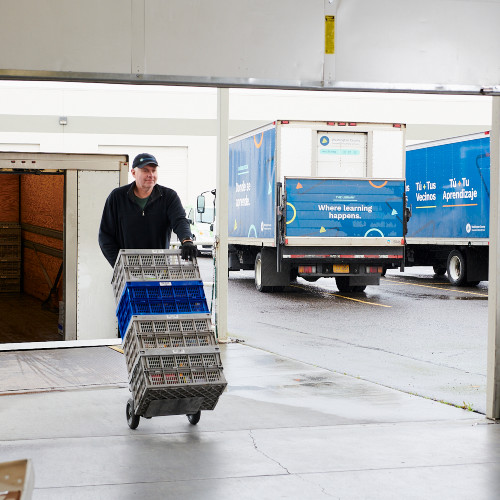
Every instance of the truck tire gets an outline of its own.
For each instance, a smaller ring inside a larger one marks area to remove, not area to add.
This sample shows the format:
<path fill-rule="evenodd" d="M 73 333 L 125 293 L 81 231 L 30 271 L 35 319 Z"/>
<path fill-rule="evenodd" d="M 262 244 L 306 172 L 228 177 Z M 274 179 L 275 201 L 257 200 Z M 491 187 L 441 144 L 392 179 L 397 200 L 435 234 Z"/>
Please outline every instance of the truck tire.
<path fill-rule="evenodd" d="M 458 250 L 454 250 L 449 253 L 447 264 L 447 270 L 448 278 L 451 284 L 457 286 L 462 286 L 466 285 L 466 261 L 464 256 L 462 252 Z"/>
<path fill-rule="evenodd" d="M 305 281 L 313 283 L 314 282 L 318 281 L 319 279 L 319 277 L 302 276 L 302 277 Z"/>
<path fill-rule="evenodd" d="M 442 265 L 434 265 L 433 267 L 434 273 L 438 276 L 442 276 L 445 274 L 447 270 L 446 266 Z"/>
<path fill-rule="evenodd" d="M 349 278 L 347 277 L 336 277 L 335 279 L 338 290 L 343 293 L 359 292 L 363 292 L 365 290 L 366 286 L 367 285 L 349 285 Z"/>
<path fill-rule="evenodd" d="M 265 272 L 265 269 L 263 269 L 262 255 L 260 251 L 256 256 L 255 263 L 255 285 L 256 289 L 260 292 L 267 293 L 273 291 L 273 286 L 266 286 L 262 285 L 262 277 Z"/>

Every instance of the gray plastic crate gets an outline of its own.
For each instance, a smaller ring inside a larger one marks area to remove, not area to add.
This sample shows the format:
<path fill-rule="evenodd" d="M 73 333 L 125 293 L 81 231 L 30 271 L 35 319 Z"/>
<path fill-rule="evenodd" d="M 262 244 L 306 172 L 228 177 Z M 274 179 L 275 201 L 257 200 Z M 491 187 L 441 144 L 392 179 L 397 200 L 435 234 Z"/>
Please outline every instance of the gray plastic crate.
<path fill-rule="evenodd" d="M 135 412 L 137 415 L 148 416 L 156 416 L 189 413 L 194 413 L 199 410 L 213 410 L 227 385 L 222 368 L 215 366 L 211 367 L 183 368 L 172 369 L 164 368 L 152 369 L 144 368 L 140 361 L 135 366 L 130 386 L 133 395 Z"/>
<path fill-rule="evenodd" d="M 155 350 L 168 348 L 173 349 L 205 348 L 217 345 L 209 314 L 185 315 L 133 316 L 131 320 L 123 343 L 123 347 L 128 369 L 130 373 L 137 360 L 138 356 Z"/>
<path fill-rule="evenodd" d="M 201 277 L 196 258 L 192 260 L 182 260 L 180 250 L 120 250 L 114 268 L 112 282 L 111 282 L 116 302 L 118 305 L 127 281 L 164 281 L 187 280 L 200 280 Z"/>
<path fill-rule="evenodd" d="M 132 373 L 132 378 L 136 369 L 135 365 L 139 363 L 139 369 L 144 371 L 151 370 L 167 370 L 207 368 L 222 368 L 221 358 L 218 345 L 209 347 L 200 348 L 170 349 L 166 348 L 155 350 L 151 350 L 155 352 L 144 353 L 140 353 L 133 366 L 128 366 L 129 373 Z"/>

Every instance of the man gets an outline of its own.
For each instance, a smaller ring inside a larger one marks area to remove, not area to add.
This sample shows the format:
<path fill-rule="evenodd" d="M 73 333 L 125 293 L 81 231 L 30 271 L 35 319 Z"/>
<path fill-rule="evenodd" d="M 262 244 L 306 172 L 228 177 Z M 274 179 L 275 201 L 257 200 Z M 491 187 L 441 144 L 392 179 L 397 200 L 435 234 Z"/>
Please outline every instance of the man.
<path fill-rule="evenodd" d="M 105 257 L 113 268 L 120 249 L 168 249 L 172 230 L 177 234 L 179 240 L 182 244 L 182 259 L 192 259 L 197 250 L 191 239 L 190 225 L 186 218 L 184 210 L 179 197 L 174 190 L 157 184 L 158 176 L 157 170 L 158 166 L 157 160 L 153 155 L 146 153 L 141 153 L 134 158 L 131 171 L 135 181 L 128 185 L 117 188 L 112 191 L 106 200 L 99 230 L 99 245 Z"/>

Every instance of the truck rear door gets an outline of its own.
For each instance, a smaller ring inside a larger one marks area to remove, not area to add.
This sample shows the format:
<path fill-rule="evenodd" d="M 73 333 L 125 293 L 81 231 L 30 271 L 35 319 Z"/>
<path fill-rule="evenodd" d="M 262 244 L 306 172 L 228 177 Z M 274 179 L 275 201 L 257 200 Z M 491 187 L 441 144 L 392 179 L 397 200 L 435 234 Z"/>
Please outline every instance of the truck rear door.
<path fill-rule="evenodd" d="M 372 179 L 352 179 L 296 177 L 285 177 L 284 188 L 286 194 L 285 221 L 285 245 L 314 246 L 363 246 L 402 247 L 405 187 L 404 180 Z"/>

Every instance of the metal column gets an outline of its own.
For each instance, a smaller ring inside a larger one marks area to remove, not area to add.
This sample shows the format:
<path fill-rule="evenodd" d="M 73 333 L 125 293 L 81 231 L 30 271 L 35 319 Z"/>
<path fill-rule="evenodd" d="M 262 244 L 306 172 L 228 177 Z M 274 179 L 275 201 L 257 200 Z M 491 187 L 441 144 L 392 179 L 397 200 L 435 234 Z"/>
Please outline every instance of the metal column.
<path fill-rule="evenodd" d="M 493 97 L 492 126 L 490 145 L 490 224 L 489 237 L 490 241 L 489 260 L 489 288 L 488 311 L 488 342 L 487 365 L 487 417 L 493 419 L 500 419 L 500 295 L 498 290 L 500 265 L 500 248 L 499 244 L 500 222 L 499 214 L 500 210 L 500 178 L 499 174 L 500 158 L 500 97 Z"/>
<path fill-rule="evenodd" d="M 217 92 L 217 164 L 216 187 L 216 284 L 215 318 L 218 337 L 220 340 L 227 338 L 228 280 L 228 190 L 229 176 L 228 172 L 229 158 L 229 133 L 228 129 L 229 115 L 229 88 L 219 88 Z"/>

